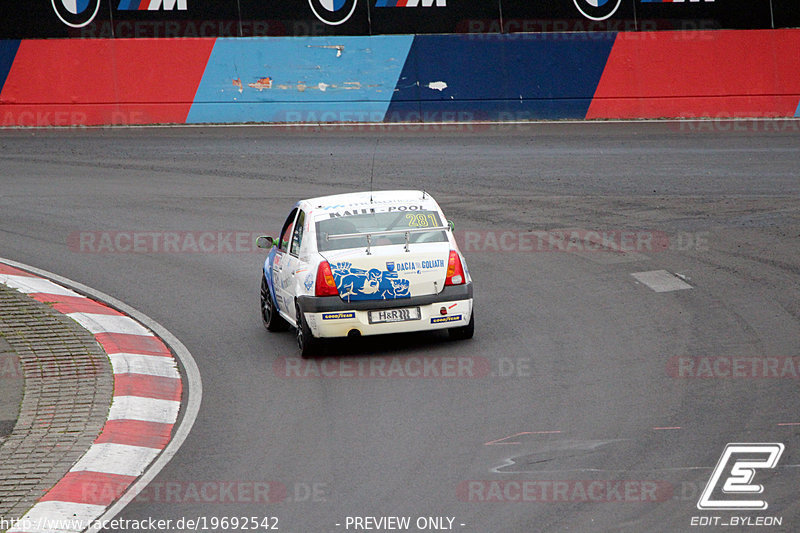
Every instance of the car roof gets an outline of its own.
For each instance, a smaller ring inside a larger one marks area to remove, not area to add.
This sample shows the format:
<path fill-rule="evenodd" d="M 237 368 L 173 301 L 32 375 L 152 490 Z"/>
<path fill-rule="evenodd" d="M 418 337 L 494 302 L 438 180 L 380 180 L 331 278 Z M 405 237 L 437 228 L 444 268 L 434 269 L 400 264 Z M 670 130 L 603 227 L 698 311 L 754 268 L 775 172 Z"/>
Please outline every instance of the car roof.
<path fill-rule="evenodd" d="M 388 205 L 402 203 L 413 203 L 422 205 L 426 208 L 435 209 L 439 206 L 428 193 L 420 190 L 391 190 L 387 191 L 366 191 L 317 197 L 304 200 L 301 202 L 307 204 L 313 209 L 339 207 L 345 209 L 349 206 L 362 206 L 366 204 L 381 204 Z"/>

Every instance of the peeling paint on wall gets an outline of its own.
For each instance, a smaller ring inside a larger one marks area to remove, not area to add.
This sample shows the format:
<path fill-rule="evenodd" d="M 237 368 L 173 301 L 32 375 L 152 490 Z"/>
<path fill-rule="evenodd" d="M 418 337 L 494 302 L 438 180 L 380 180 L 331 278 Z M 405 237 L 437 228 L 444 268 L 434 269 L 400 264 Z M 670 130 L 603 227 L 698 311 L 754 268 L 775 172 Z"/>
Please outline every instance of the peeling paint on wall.
<path fill-rule="evenodd" d="M 307 45 L 308 48 L 336 49 L 336 58 L 341 57 L 344 50 L 344 45 Z"/>
<path fill-rule="evenodd" d="M 338 90 L 359 90 L 364 87 L 360 82 L 354 81 L 349 81 L 338 84 L 331 84 L 321 81 L 317 83 L 310 83 L 306 81 L 301 81 L 291 84 L 284 83 L 278 84 L 274 84 L 271 77 L 259 78 L 256 82 L 246 84 L 249 88 L 257 89 L 260 92 L 266 89 L 279 90 L 285 91 L 295 89 L 300 92 L 304 92 L 308 90 L 318 90 L 324 92 L 329 89 Z M 233 85 L 239 88 L 239 92 L 243 92 L 243 87 L 240 79 L 233 80 Z M 365 88 L 375 89 L 382 86 L 379 84 L 368 84 Z"/>
<path fill-rule="evenodd" d="M 305 121 L 322 117 L 326 122 L 380 120 L 385 114 L 414 39 L 412 35 L 392 36 L 381 35 L 366 37 L 350 36 L 289 38 L 218 38 L 202 79 L 186 122 L 286 122 Z M 249 83 L 268 76 L 272 81 L 271 87 L 264 83 L 252 88 Z M 238 93 L 238 85 L 230 86 L 233 79 L 242 79 L 243 94 Z M 427 77 L 435 81 L 441 78 Z"/>
<path fill-rule="evenodd" d="M 257 80 L 257 81 L 252 83 L 248 83 L 248 87 L 250 87 L 261 91 L 265 89 L 272 89 L 272 78 L 268 77 L 264 77 Z"/>

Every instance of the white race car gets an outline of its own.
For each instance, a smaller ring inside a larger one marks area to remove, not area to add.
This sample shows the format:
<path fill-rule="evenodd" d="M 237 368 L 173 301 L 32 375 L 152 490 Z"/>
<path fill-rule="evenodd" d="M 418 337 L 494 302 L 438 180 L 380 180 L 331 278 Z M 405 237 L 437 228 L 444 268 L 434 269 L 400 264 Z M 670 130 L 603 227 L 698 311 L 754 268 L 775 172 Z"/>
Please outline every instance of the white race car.
<path fill-rule="evenodd" d="M 286 330 L 290 325 L 295 328 L 301 355 L 306 358 L 317 353 L 322 338 L 384 334 L 427 330 L 448 329 L 451 337 L 459 339 L 472 338 L 474 329 L 472 280 L 452 233 L 452 223 L 447 222 L 438 204 L 426 192 L 401 190 L 345 194 L 301 200 L 294 206 L 284 224 L 278 240 L 264 236 L 257 238 L 258 247 L 270 250 L 263 267 L 261 290 L 261 314 L 265 327 L 271 331 Z"/>

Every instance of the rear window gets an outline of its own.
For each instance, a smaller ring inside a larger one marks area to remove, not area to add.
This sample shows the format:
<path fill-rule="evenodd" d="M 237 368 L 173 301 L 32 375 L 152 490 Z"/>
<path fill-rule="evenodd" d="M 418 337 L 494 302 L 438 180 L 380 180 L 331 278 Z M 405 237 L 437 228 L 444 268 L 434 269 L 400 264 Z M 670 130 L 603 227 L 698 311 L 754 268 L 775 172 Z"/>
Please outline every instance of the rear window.
<path fill-rule="evenodd" d="M 443 225 L 437 211 L 416 211 L 412 213 L 406 212 L 385 212 L 362 214 L 323 219 L 316 222 L 316 229 L 319 251 L 327 251 L 362 247 L 366 248 L 367 244 L 366 236 L 328 240 L 327 236 L 380 231 L 431 228 Z M 410 243 L 437 242 L 447 242 L 447 236 L 444 230 L 408 234 Z M 403 233 L 389 235 L 373 235 L 371 239 L 371 246 L 377 246 L 399 244 L 405 244 L 405 237 Z"/>

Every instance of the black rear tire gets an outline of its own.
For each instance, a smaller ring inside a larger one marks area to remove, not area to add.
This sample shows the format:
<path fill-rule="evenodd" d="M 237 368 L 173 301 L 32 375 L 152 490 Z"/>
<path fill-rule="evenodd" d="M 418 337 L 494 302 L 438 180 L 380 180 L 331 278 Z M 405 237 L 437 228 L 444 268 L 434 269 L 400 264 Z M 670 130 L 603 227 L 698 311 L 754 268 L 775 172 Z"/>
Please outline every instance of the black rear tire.
<path fill-rule="evenodd" d="M 297 323 L 296 330 L 296 337 L 301 357 L 305 359 L 311 358 L 322 355 L 322 342 L 319 338 L 314 337 L 298 305 L 296 308 L 296 319 Z"/>
<path fill-rule="evenodd" d="M 473 338 L 474 332 L 474 310 L 473 308 L 471 315 L 468 325 L 460 327 L 454 328 L 448 330 L 450 338 L 454 340 L 464 340 Z"/>
<path fill-rule="evenodd" d="M 287 321 L 281 316 L 275 306 L 266 278 L 262 274 L 261 291 L 261 301 L 260 305 L 262 322 L 267 330 L 273 332 L 282 331 L 286 331 L 289 325 Z"/>

